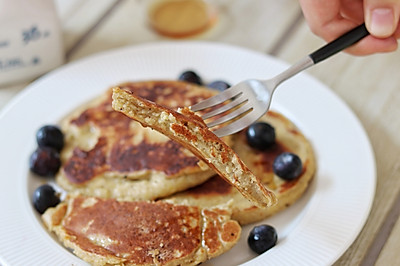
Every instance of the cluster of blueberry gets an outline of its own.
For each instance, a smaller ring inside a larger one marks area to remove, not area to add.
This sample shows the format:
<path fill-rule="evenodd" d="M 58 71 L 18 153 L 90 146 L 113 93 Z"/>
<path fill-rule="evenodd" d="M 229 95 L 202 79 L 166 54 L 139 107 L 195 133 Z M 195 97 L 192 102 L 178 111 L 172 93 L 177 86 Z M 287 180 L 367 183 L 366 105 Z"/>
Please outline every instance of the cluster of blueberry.
<path fill-rule="evenodd" d="M 260 150 L 266 150 L 272 146 L 275 142 L 275 130 L 270 124 L 263 122 L 257 122 L 248 127 L 246 134 L 247 142 L 252 148 Z M 302 161 L 296 154 L 288 152 L 283 152 L 276 157 L 273 163 L 273 170 L 276 175 L 283 179 L 288 181 L 296 179 L 300 175 L 302 171 Z"/>
<path fill-rule="evenodd" d="M 209 88 L 217 90 L 222 91 L 230 87 L 231 87 L 231 85 L 225 81 L 221 80 L 216 80 L 210 83 L 206 84 L 204 83 L 202 79 L 195 71 L 191 70 L 186 70 L 180 74 L 178 78 L 179 80 L 188 82 L 203 86 L 205 86 Z"/>
<path fill-rule="evenodd" d="M 54 177 L 61 165 L 60 154 L 59 154 L 64 145 L 64 136 L 62 132 L 58 127 L 51 125 L 46 125 L 37 130 L 36 139 L 38 146 L 36 150 L 31 155 L 29 161 L 29 166 L 31 171 L 41 177 Z M 48 208 L 56 206 L 61 201 L 53 187 L 45 183 L 36 189 L 33 194 L 33 204 L 36 210 L 41 214 Z"/>
<path fill-rule="evenodd" d="M 270 124 L 263 122 L 258 122 L 247 128 L 246 135 L 248 144 L 255 149 L 262 150 L 266 150 L 272 146 L 275 142 L 275 129 Z M 300 158 L 295 154 L 289 152 L 285 152 L 276 157 L 273 163 L 273 170 L 276 175 L 283 179 L 290 181 L 298 177 L 302 171 L 302 163 Z M 221 80 L 217 80 L 207 84 L 203 82 L 202 78 L 193 70 L 186 70 L 179 75 L 178 79 L 184 81 L 204 86 L 221 91 L 228 89 L 231 85 L 225 81 Z"/>

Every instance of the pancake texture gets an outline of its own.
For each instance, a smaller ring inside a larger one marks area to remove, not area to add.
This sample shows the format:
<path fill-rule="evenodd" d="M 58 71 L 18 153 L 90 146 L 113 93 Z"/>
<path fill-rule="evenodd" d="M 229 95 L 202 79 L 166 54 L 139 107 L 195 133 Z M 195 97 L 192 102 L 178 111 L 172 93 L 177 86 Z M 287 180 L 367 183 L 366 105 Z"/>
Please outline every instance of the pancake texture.
<path fill-rule="evenodd" d="M 149 202 L 145 201 L 127 202 L 91 197 L 75 196 L 68 199 L 54 208 L 48 209 L 41 218 L 50 230 L 55 233 L 65 246 L 72 249 L 77 256 L 94 265 L 197 265 L 228 250 L 238 241 L 241 231 L 240 225 L 235 221 L 231 220 L 229 208 L 220 208 L 202 209 L 194 206 L 176 205 L 163 202 Z"/>
<path fill-rule="evenodd" d="M 62 166 L 56 178 L 57 183 L 68 192 L 74 191 L 84 195 L 125 200 L 152 200 L 178 192 L 202 183 L 215 173 L 203 163 L 193 154 L 176 142 L 155 131 L 148 128 L 144 128 L 137 122 L 116 111 L 111 108 L 111 89 L 98 98 L 82 106 L 63 120 L 61 126 L 65 136 L 65 146 L 61 154 Z M 173 109 L 192 104 L 215 94 L 216 92 L 196 85 L 177 81 L 150 81 L 120 84 L 120 87 L 153 101 Z"/>
<path fill-rule="evenodd" d="M 276 199 L 273 193 L 266 189 L 260 181 L 248 168 L 234 151 L 218 137 L 210 131 L 200 116 L 196 115 L 187 108 L 183 108 L 176 111 L 164 107 L 143 98 L 130 91 L 119 88 L 114 88 L 112 106 L 115 110 L 123 113 L 129 117 L 140 122 L 143 126 L 152 128 L 166 135 L 191 151 L 204 161 L 222 177 L 236 188 L 245 197 L 255 205 L 259 207 L 265 207 L 270 206 L 276 203 Z"/>
<path fill-rule="evenodd" d="M 217 175 L 197 187 L 193 188 L 166 198 L 164 200 L 171 203 L 191 205 L 209 208 L 223 203 L 232 200 L 232 218 L 238 221 L 242 225 L 260 221 L 288 207 L 298 200 L 306 191 L 310 184 L 314 176 L 316 169 L 316 162 L 311 144 L 293 123 L 283 115 L 272 111 L 270 111 L 258 121 L 267 122 L 275 128 L 276 136 L 276 143 L 271 147 L 264 151 L 259 151 L 250 147 L 247 143 L 245 130 L 233 135 L 233 149 L 237 152 L 240 157 L 256 176 L 260 178 L 263 184 L 276 194 L 278 203 L 268 208 L 259 208 L 248 201 L 232 186 Z M 297 154 L 302 161 L 303 167 L 302 173 L 295 180 L 287 181 L 277 176 L 273 173 L 272 165 L 275 157 L 283 152 L 291 152 Z"/>

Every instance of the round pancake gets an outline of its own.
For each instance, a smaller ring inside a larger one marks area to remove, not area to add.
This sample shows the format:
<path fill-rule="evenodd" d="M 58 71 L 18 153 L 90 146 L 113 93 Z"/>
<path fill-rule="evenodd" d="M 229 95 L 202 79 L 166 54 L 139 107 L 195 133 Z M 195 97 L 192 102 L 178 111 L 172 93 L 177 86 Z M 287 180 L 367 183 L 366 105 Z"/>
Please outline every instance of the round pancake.
<path fill-rule="evenodd" d="M 111 89 L 102 95 L 85 105 L 80 107 L 62 121 L 62 129 L 65 134 L 65 146 L 61 152 L 62 166 L 56 178 L 57 183 L 68 192 L 75 191 L 84 195 L 125 200 L 150 200 L 170 195 L 202 183 L 215 173 L 204 165 L 199 164 L 200 160 L 185 148 L 156 131 L 144 127 L 120 113 L 113 110 L 111 106 Z M 189 106 L 216 93 L 216 92 L 196 85 L 177 81 L 149 81 L 120 84 L 121 88 L 129 90 L 144 98 L 173 109 L 185 106 Z"/>
<path fill-rule="evenodd" d="M 233 201 L 233 211 L 232 218 L 238 221 L 242 224 L 257 222 L 286 208 L 295 202 L 303 195 L 313 178 L 316 168 L 315 157 L 310 143 L 291 121 L 282 115 L 276 112 L 270 111 L 259 120 L 267 122 L 275 128 L 276 136 L 276 143 L 270 148 L 265 151 L 259 151 L 251 148 L 247 143 L 244 130 L 232 136 L 233 148 L 239 156 L 255 175 L 267 186 L 269 190 L 273 191 L 278 200 L 277 204 L 267 208 L 259 208 L 253 205 L 240 194 L 234 187 L 230 185 L 219 176 L 215 176 L 204 183 L 196 187 L 164 199 L 165 201 L 180 204 L 194 205 L 204 207 L 209 207 L 216 206 L 231 200 Z M 276 156 L 285 151 L 291 152 L 297 154 L 303 162 L 303 170 L 300 176 L 292 181 L 285 181 L 274 174 L 272 168 L 272 163 Z"/>
<path fill-rule="evenodd" d="M 126 202 L 113 199 L 106 199 L 70 195 L 65 202 L 47 210 L 42 217 L 45 224 L 50 231 L 55 233 L 61 242 L 68 248 L 72 249 L 77 256 L 94 265 L 197 265 L 209 259 L 217 256 L 229 250 L 239 239 L 241 231 L 240 225 L 235 221 L 230 219 L 231 212 L 225 207 L 206 209 L 201 209 L 195 206 L 175 205 L 163 202 L 133 201 Z"/>

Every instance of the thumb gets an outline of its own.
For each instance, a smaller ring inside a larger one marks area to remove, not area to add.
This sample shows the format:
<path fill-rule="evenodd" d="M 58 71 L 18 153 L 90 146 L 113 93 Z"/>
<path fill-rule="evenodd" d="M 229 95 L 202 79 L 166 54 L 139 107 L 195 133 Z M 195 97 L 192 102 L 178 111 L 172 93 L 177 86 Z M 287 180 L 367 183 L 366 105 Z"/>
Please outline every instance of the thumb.
<path fill-rule="evenodd" d="M 366 26 L 370 34 L 378 38 L 385 38 L 390 36 L 394 34 L 398 26 L 399 22 L 400 4 L 400 0 L 364 0 L 364 8 L 365 20 Z"/>

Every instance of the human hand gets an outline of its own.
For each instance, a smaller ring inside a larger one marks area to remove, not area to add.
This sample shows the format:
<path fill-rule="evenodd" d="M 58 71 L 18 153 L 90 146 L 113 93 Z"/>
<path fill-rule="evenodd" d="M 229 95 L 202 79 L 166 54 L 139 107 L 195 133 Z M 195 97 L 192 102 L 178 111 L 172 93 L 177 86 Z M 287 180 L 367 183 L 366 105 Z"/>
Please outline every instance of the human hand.
<path fill-rule="evenodd" d="M 299 0 L 304 15 L 313 33 L 319 36 L 328 42 L 333 40 L 348 31 L 365 22 L 367 28 L 371 35 L 366 37 L 351 47 L 344 51 L 354 55 L 367 55 L 382 52 L 390 52 L 396 50 L 398 46 L 397 39 L 400 38 L 400 27 L 399 23 L 400 9 L 400 0 L 305 0 Z"/>

